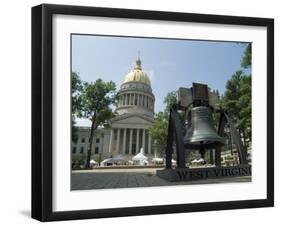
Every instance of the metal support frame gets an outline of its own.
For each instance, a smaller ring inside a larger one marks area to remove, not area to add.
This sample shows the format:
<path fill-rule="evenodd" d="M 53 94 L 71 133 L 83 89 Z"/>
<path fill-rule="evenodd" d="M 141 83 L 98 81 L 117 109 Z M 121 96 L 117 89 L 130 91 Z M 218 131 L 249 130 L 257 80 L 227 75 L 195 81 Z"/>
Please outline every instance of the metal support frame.
<path fill-rule="evenodd" d="M 238 150 L 239 160 L 240 164 L 247 164 L 247 151 L 243 144 L 242 143 L 240 136 L 231 120 L 227 115 L 225 112 L 224 115 L 225 116 L 228 123 L 230 127 L 231 136 L 233 137 L 233 140 L 236 145 L 236 147 Z"/>
<path fill-rule="evenodd" d="M 219 112 L 221 113 L 220 118 L 218 129 L 218 134 L 221 136 L 223 136 L 225 124 L 229 124 L 230 128 L 230 132 L 236 146 L 238 150 L 239 162 L 241 164 L 247 164 L 247 151 L 245 147 L 243 145 L 240 136 L 231 120 L 227 114 L 222 110 Z M 217 166 L 221 166 L 221 147 L 215 149 L 215 165 Z"/>
<path fill-rule="evenodd" d="M 166 149 L 166 169 L 171 169 L 172 167 L 172 161 L 173 145 L 174 140 L 175 142 L 176 147 L 177 163 L 177 168 L 186 168 L 184 145 L 182 131 L 182 125 L 180 121 L 178 113 L 175 107 L 171 108 L 170 112 L 168 128 L 167 144 Z"/>
<path fill-rule="evenodd" d="M 168 128 L 168 132 L 166 150 L 166 169 L 172 169 L 173 142 L 175 141 L 177 160 L 177 168 L 186 168 L 185 151 L 183 138 L 182 131 L 182 127 L 176 107 L 172 107 L 170 111 L 169 121 Z M 247 151 L 243 145 L 239 134 L 235 128 L 231 120 L 223 110 L 219 111 L 221 112 L 218 129 L 218 134 L 223 137 L 224 133 L 224 128 L 226 124 L 229 124 L 230 128 L 231 135 L 238 150 L 239 160 L 239 164 L 247 164 L 247 160 L 246 155 L 247 155 Z M 221 166 L 221 147 L 217 147 L 219 148 L 215 148 L 215 166 Z"/>

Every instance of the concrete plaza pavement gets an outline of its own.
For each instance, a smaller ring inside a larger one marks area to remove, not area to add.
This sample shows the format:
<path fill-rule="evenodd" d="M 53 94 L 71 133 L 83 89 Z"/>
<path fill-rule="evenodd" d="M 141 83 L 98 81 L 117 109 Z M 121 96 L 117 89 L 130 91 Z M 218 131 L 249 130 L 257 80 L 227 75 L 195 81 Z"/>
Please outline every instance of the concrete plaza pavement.
<path fill-rule="evenodd" d="M 185 185 L 198 184 L 228 183 L 245 182 L 251 182 L 251 176 L 238 177 L 224 178 L 212 179 L 196 180 L 192 181 L 170 182 L 165 180 L 161 178 L 156 175 L 156 170 L 160 170 L 155 168 L 142 168 L 140 169 L 102 169 L 84 170 L 72 171 L 71 176 L 71 190 L 78 190 L 99 189 L 122 188 L 144 187 L 159 186 Z"/>

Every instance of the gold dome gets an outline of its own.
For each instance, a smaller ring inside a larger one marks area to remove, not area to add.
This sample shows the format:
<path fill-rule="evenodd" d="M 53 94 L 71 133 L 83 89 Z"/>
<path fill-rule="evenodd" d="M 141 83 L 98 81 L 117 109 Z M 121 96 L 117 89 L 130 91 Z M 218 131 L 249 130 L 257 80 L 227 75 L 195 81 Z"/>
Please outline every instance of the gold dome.
<path fill-rule="evenodd" d="M 126 75 L 124 80 L 123 83 L 132 82 L 140 82 L 150 86 L 151 85 L 149 77 L 143 70 L 142 72 L 141 64 L 141 60 L 138 58 L 136 62 L 136 64 L 133 70 Z"/>

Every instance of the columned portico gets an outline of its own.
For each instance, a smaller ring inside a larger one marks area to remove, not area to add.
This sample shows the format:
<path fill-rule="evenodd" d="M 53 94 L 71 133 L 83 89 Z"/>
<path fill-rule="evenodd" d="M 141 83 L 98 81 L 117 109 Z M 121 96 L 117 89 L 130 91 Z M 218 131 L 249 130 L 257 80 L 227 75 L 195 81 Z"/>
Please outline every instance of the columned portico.
<path fill-rule="evenodd" d="M 139 129 L 137 129 L 136 138 L 136 151 L 138 154 L 139 150 Z"/>
<path fill-rule="evenodd" d="M 152 154 L 151 151 L 152 147 L 151 146 L 152 144 L 150 135 L 148 133 L 148 129 L 146 128 L 142 129 L 138 128 L 137 129 L 133 128 L 112 128 L 110 132 L 110 134 L 109 153 L 114 154 L 130 155 L 134 155 L 140 152 L 140 149 L 143 148 L 143 151 L 148 154 Z M 135 153 L 133 153 L 133 146 L 135 146 Z M 113 138 L 115 137 L 116 139 Z"/>
<path fill-rule="evenodd" d="M 116 153 L 120 153 L 120 148 L 119 150 L 120 146 L 120 130 L 118 127 L 117 132 L 117 137 L 116 148 L 115 149 Z"/>
<path fill-rule="evenodd" d="M 151 137 L 152 136 L 148 135 L 148 154 L 151 154 Z"/>
<path fill-rule="evenodd" d="M 109 150 L 110 155 L 112 152 L 113 143 L 114 135 L 114 131 L 115 130 L 111 129 L 110 134 Z"/>
<path fill-rule="evenodd" d="M 133 133 L 133 129 L 130 129 L 130 134 L 129 147 L 129 155 L 133 154 L 132 153 L 132 145 Z"/>
<path fill-rule="evenodd" d="M 145 147 L 146 147 L 145 142 L 146 132 L 145 134 L 145 129 L 143 129 L 142 138 L 142 146 L 144 153 L 146 152 Z"/>
<path fill-rule="evenodd" d="M 126 127 L 123 132 L 123 142 L 122 147 L 123 145 L 122 151 L 123 149 L 122 154 L 125 155 L 126 153 L 126 131 L 127 133 Z"/>

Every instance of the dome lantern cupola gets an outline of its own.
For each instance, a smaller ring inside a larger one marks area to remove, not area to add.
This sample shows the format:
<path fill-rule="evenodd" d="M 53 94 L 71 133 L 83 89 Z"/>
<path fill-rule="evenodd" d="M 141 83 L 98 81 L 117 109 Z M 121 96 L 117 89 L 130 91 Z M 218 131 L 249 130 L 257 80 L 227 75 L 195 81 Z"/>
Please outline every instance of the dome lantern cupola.
<path fill-rule="evenodd" d="M 138 59 L 136 60 L 136 64 L 133 70 L 128 73 L 125 77 L 123 84 L 125 83 L 132 82 L 137 82 L 144 83 L 144 84 L 149 86 L 150 88 L 151 83 L 148 75 L 142 70 L 140 57 L 138 55 Z"/>
<path fill-rule="evenodd" d="M 138 59 L 136 60 L 136 64 L 134 68 L 136 70 L 142 70 L 141 66 L 141 62 L 140 57 L 138 54 Z"/>
<path fill-rule="evenodd" d="M 123 83 L 122 83 L 118 92 L 118 102 L 116 110 L 117 110 L 118 114 L 143 114 L 153 118 L 154 114 L 154 108 L 155 98 L 153 94 L 149 77 L 142 69 L 141 65 L 141 61 L 139 55 L 138 56 L 134 69 L 129 72 L 125 77 Z"/>

